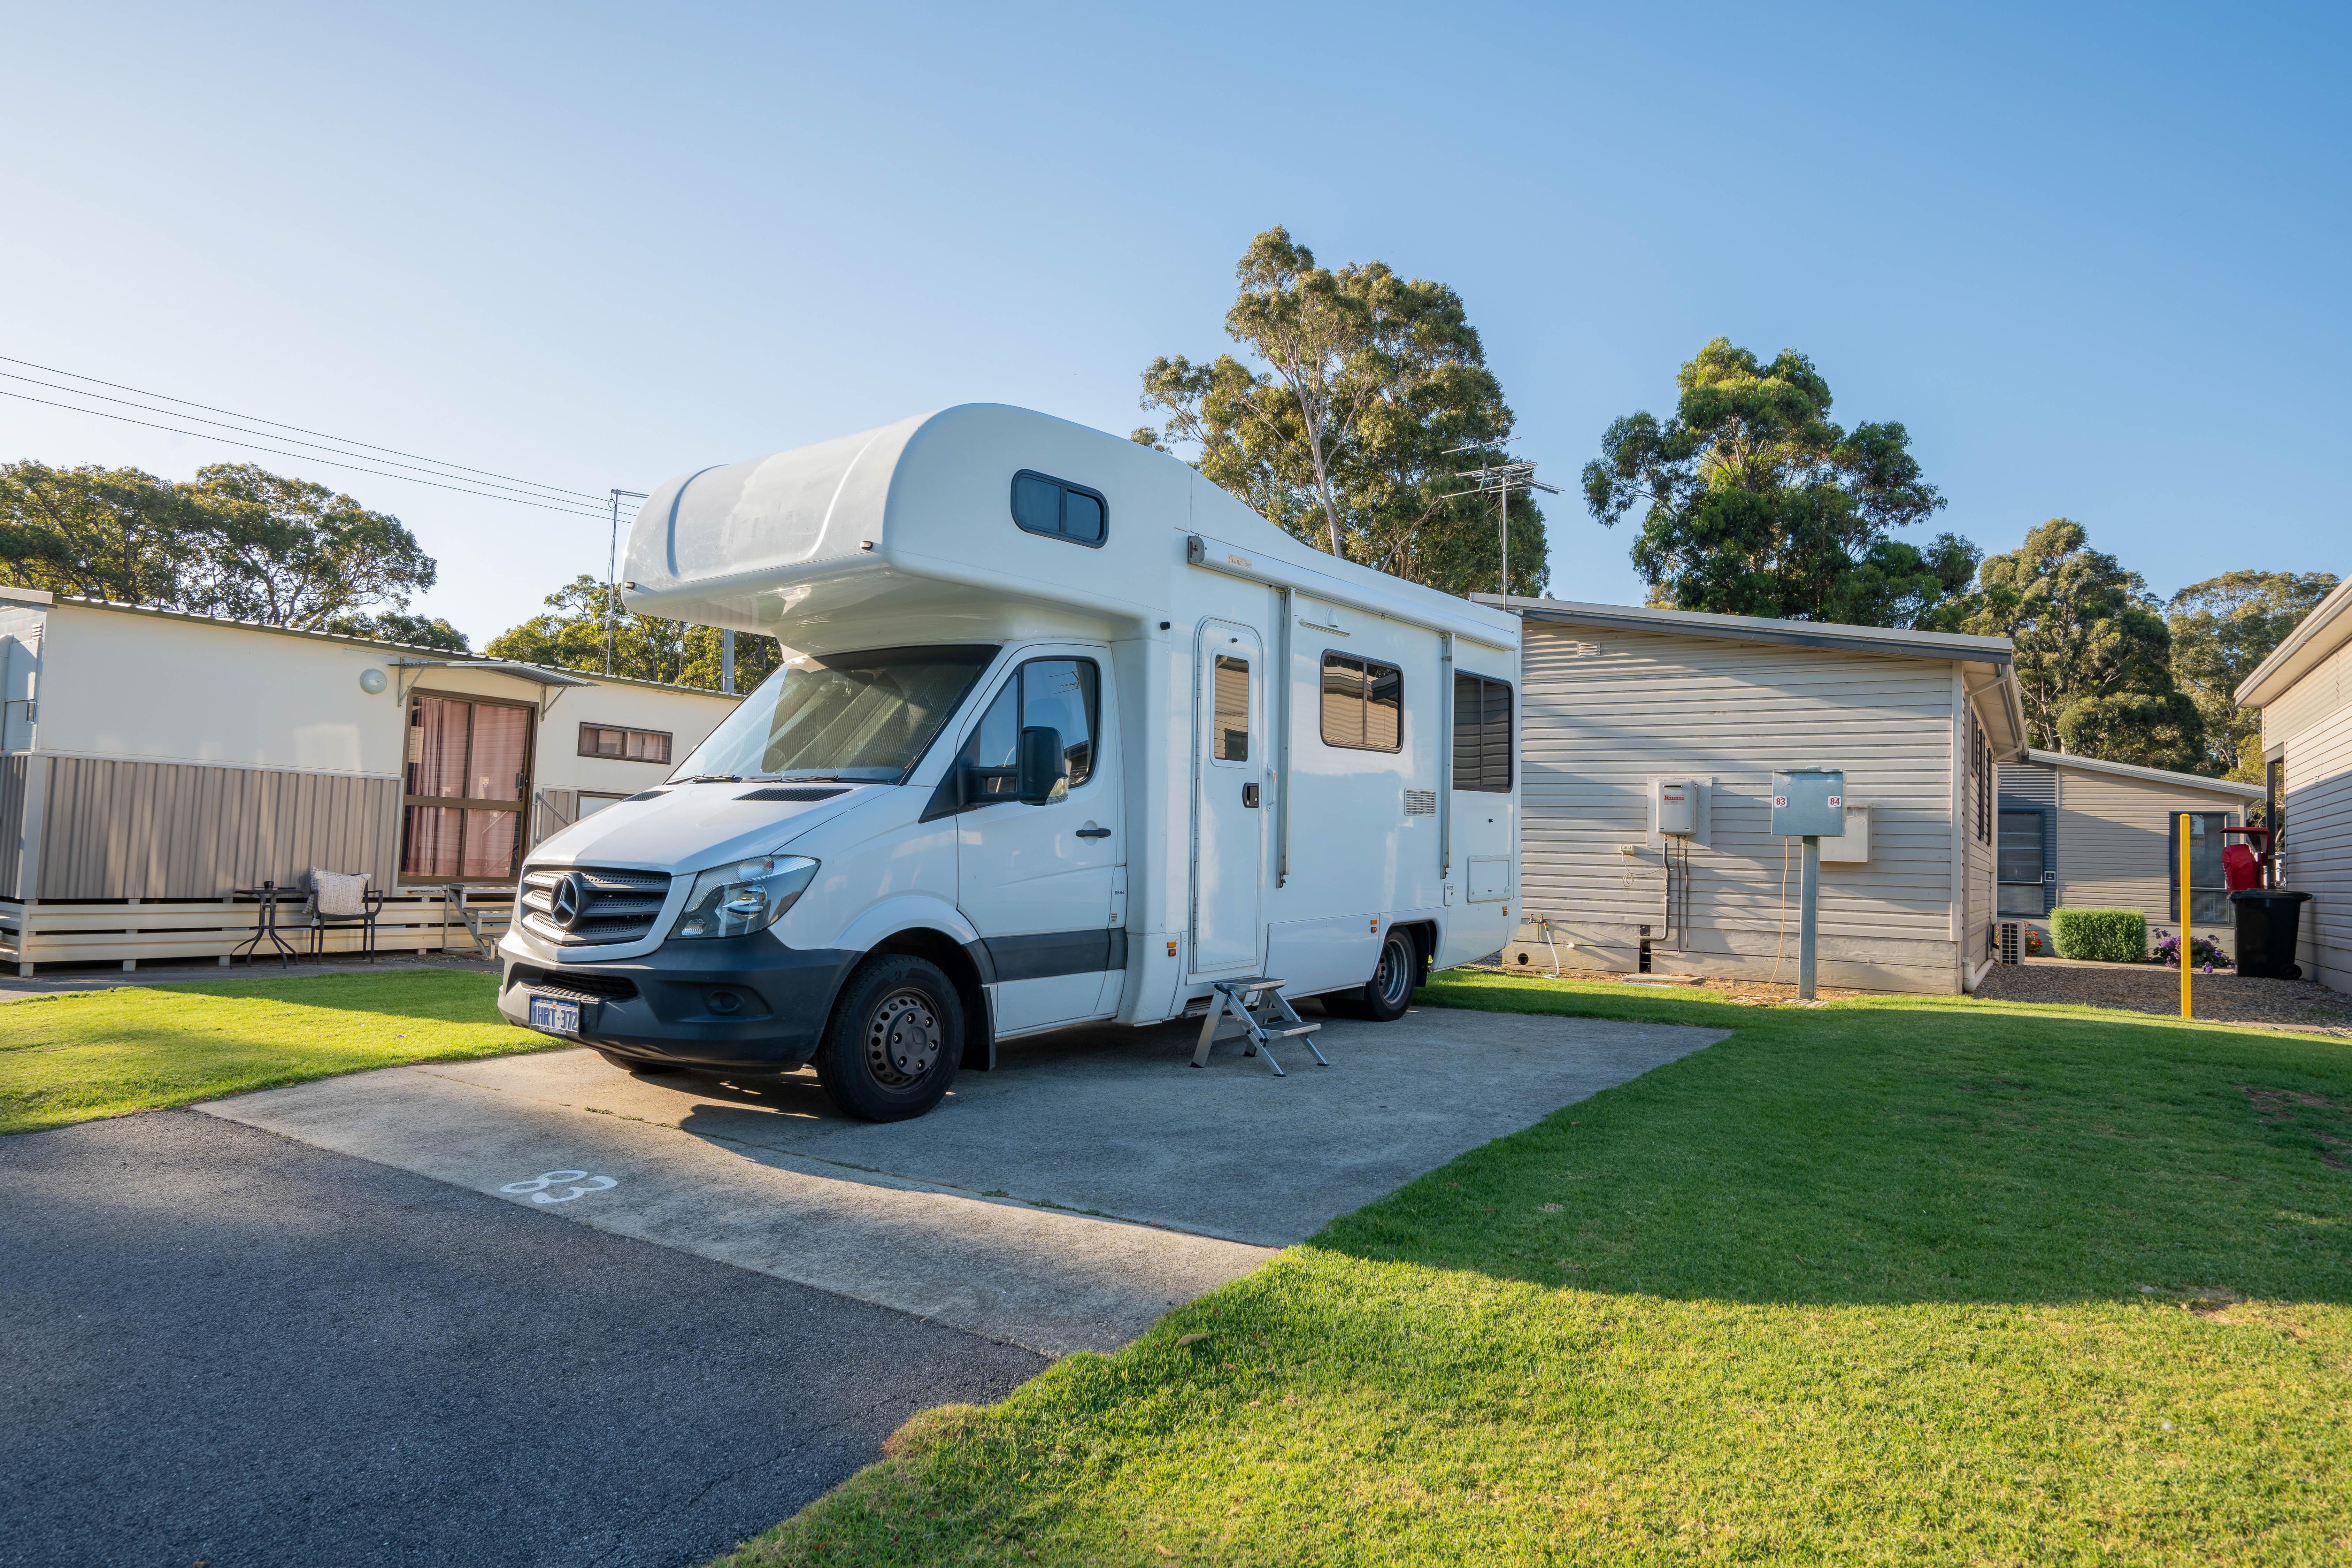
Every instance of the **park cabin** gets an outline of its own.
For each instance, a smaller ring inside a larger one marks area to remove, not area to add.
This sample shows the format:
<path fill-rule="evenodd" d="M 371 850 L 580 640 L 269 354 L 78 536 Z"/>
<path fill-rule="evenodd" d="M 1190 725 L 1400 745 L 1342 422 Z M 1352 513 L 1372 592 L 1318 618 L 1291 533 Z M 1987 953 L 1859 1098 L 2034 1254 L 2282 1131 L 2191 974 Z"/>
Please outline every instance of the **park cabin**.
<path fill-rule="evenodd" d="M 1845 771 L 1845 835 L 1821 839 L 1819 982 L 1825 986 L 1945 994 L 1972 987 L 1994 955 L 1996 809 L 2001 770 L 2027 754 L 2009 639 L 1515 597 L 1509 606 L 1522 617 L 1522 918 L 1503 962 L 1533 972 L 1652 973 L 1793 984 L 1798 959 L 1799 847 L 1770 834 L 1771 774 L 1812 766 Z M 1687 833 L 1661 832 L 1661 802 L 1688 802 Z"/>
<path fill-rule="evenodd" d="M 2305 974 L 2339 990 L 2352 990 L 2352 579 L 2326 597 L 2236 690 L 2237 702 L 2261 710 L 2266 819 L 2276 831 L 2276 885 L 2314 896 L 2302 909 L 2297 962 Z"/>
<path fill-rule="evenodd" d="M 2042 952 L 2051 952 L 2049 914 L 2061 906 L 2136 910 L 2147 916 L 2150 944 L 2179 927 L 2179 818 L 2190 816 L 2191 923 L 2196 936 L 2215 938 L 2223 951 L 2234 954 L 2235 930 L 2222 872 L 2223 828 L 2243 826 L 2248 806 L 2263 797 L 2259 785 L 2034 750 L 2000 770 L 1997 909 L 2002 920 L 2022 921 L 2026 932 L 2040 932 Z"/>
<path fill-rule="evenodd" d="M 718 693 L 383 642 L 0 587 L 0 657 L 5 700 L 0 753 L 0 958 L 26 973 L 42 963 L 222 959 L 255 937 L 259 901 L 239 893 L 267 884 L 299 889 L 310 869 L 364 873 L 389 899 L 376 932 L 379 949 L 473 948 L 504 925 L 524 853 L 550 833 L 663 779 L 736 705 Z M 325 932 L 324 951 L 357 946 L 355 931 Z"/>

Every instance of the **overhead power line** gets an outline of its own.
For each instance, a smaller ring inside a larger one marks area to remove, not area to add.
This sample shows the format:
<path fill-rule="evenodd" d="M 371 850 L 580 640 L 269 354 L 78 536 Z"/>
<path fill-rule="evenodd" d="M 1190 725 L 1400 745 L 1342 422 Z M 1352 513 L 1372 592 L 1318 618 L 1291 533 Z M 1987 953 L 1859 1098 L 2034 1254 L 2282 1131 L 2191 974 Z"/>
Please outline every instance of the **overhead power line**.
<path fill-rule="evenodd" d="M 603 519 L 607 513 L 605 508 L 535 500 L 369 467 L 360 463 L 238 440 L 210 432 L 187 429 L 103 410 L 89 408 L 0 388 L 0 395 L 79 413 L 332 467 L 341 468 L 487 499 L 500 500 L 583 517 Z"/>
<path fill-rule="evenodd" d="M 341 447 L 358 447 L 396 458 L 410 458 L 434 467 L 479 476 L 484 479 L 507 481 L 531 489 L 602 506 L 607 499 L 605 495 L 591 492 L 583 492 L 523 479 L 517 477 L 451 463 L 411 452 L 344 437 L 268 419 L 109 381 L 5 355 L 0 355 L 0 363 L 15 363 L 47 373 L 134 394 L 159 401 L 225 415 L 233 419 L 294 432 L 299 435 L 315 437 Z M 83 393 L 79 388 L 58 388 L 78 395 L 96 397 L 102 395 Z M 151 410 L 175 417 L 192 417 L 165 410 Z M 10 376 L 11 379 L 32 381 L 29 377 Z M 198 423 L 216 423 L 198 419 Z M 247 434 L 266 434 L 249 430 Z M 308 447 L 310 442 L 295 442 Z"/>

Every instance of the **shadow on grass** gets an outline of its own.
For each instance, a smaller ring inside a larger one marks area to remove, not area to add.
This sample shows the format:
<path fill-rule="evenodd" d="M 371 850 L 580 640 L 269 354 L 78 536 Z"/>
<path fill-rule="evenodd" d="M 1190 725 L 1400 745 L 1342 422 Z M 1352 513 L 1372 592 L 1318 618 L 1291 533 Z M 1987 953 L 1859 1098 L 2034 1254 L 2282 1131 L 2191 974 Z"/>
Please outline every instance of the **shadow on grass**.
<path fill-rule="evenodd" d="M 1482 976 L 1441 980 L 1421 994 L 1427 1005 L 1731 1027 L 1733 1037 L 1480 1149 L 1327 1228 L 1313 1245 L 1344 1254 L 1600 1291 L 1749 1303 L 2040 1302 L 2241 1296 L 2346 1302 L 2352 1291 L 2352 1044 L 2325 1037 L 2193 1026 L 2136 1016 L 1941 997 L 1772 1008 Z"/>

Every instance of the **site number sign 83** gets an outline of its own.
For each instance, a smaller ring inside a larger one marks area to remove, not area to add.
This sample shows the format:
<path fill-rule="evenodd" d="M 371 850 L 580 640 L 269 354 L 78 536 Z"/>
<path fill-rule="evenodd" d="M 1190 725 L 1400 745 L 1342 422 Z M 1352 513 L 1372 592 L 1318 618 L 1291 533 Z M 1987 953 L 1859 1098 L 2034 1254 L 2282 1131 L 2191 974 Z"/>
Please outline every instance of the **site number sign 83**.
<path fill-rule="evenodd" d="M 519 1196 L 529 1194 L 534 1204 L 550 1205 L 572 1201 L 589 1194 L 610 1190 L 618 1184 L 614 1178 L 572 1170 L 558 1170 L 541 1173 L 536 1177 L 506 1184 L 499 1189 L 502 1194 Z M 564 1185 L 567 1189 L 559 1193 L 551 1189 Z"/>

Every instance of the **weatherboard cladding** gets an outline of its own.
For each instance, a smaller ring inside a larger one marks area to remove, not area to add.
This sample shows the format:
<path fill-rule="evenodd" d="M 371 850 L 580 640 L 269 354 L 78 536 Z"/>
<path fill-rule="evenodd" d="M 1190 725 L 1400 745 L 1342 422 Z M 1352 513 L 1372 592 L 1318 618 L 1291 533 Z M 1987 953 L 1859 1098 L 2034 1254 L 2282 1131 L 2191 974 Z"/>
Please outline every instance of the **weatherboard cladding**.
<path fill-rule="evenodd" d="M 2229 824 L 2242 823 L 2242 801 L 2234 795 L 2147 781 L 2087 769 L 2066 769 L 2061 763 L 2056 819 L 2059 906 L 2133 909 L 2145 912 L 2152 928 L 2172 922 L 2169 867 L 2169 818 L 2183 811 L 2224 813 Z"/>
<path fill-rule="evenodd" d="M 2285 876 L 2288 888 L 2315 894 L 2314 901 L 2303 906 L 2304 960 L 2316 966 L 2316 977 L 2339 989 L 2352 990 L 2352 643 L 2330 655 L 2262 712 L 2264 749 L 2285 747 Z"/>
<path fill-rule="evenodd" d="M 1714 780 L 1709 847 L 1691 850 L 1693 949 L 1770 956 L 1778 944 L 1793 971 L 1797 847 L 1769 833 L 1769 773 L 1817 763 L 1845 768 L 1849 802 L 1872 806 L 1872 860 L 1824 868 L 1820 906 L 1824 960 L 1881 966 L 1890 982 L 1948 990 L 1954 983 L 1951 864 L 1956 687 L 1950 661 L 1628 630 L 1557 628 L 1530 620 L 1524 647 L 1522 896 L 1528 914 L 1577 924 L 1662 925 L 1663 865 L 1646 843 L 1648 781 L 1675 774 Z M 1645 844 L 1640 856 L 1621 855 L 1622 844 Z"/>

